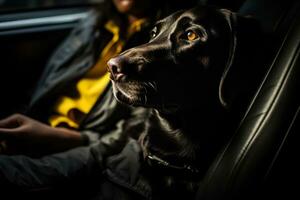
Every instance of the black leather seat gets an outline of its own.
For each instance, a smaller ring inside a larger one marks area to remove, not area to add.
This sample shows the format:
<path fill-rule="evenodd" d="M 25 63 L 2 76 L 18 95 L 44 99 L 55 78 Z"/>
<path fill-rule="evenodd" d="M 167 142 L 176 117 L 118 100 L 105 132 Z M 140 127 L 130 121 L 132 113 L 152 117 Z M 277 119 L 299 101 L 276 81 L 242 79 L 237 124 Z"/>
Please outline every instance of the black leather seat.
<path fill-rule="evenodd" d="M 238 127 L 233 135 L 226 144 L 210 167 L 199 189 L 197 197 L 198 200 L 233 199 L 269 199 L 277 197 L 279 195 L 285 195 L 285 199 L 289 199 L 293 195 L 297 195 L 299 171 L 296 163 L 299 158 L 297 154 L 297 144 L 296 135 L 299 131 L 300 118 L 299 113 L 300 97 L 299 99 L 300 72 L 300 1 L 296 0 L 249 0 L 244 3 L 239 12 L 243 14 L 250 14 L 255 16 L 261 23 L 265 36 L 264 44 L 256 44 L 262 45 L 263 51 L 257 65 L 264 67 L 264 74 L 255 93 L 246 107 Z M 295 179 L 296 183 L 292 184 L 292 179 Z"/>

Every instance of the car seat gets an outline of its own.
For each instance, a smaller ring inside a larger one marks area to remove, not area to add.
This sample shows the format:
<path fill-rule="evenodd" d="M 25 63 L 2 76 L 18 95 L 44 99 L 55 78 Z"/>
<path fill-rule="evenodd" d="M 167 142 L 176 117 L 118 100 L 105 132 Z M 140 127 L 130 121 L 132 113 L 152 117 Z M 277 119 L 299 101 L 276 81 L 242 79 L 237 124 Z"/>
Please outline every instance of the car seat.
<path fill-rule="evenodd" d="M 297 185 L 299 174 L 299 169 L 296 164 L 299 159 L 297 155 L 297 144 L 296 135 L 299 129 L 299 89 L 300 57 L 300 1 L 296 0 L 246 0 L 238 11 L 239 13 L 252 15 L 259 20 L 264 34 L 263 43 L 257 43 L 261 52 L 256 61 L 257 65 L 251 67 L 260 74 L 264 74 L 261 79 L 257 79 L 255 73 L 248 75 L 247 79 L 251 82 L 251 76 L 259 83 L 254 92 L 244 108 L 238 110 L 244 112 L 238 126 L 231 138 L 226 143 L 208 170 L 198 190 L 196 200 L 245 199 L 270 199 L 281 195 L 288 199 L 295 195 L 299 196 Z M 236 82 L 228 84 L 226 90 L 231 90 L 230 85 L 237 84 L 245 77 L 241 76 L 240 79 L 230 79 Z M 248 92 L 248 87 L 242 89 Z M 296 184 L 291 183 L 295 178 Z"/>

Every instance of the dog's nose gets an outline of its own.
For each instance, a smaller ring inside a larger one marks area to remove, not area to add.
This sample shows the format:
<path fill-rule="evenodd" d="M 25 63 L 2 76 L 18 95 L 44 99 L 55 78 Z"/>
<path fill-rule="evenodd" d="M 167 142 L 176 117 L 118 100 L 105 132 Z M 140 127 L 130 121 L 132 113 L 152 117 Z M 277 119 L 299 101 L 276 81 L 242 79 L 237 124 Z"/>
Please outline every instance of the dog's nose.
<path fill-rule="evenodd" d="M 109 73 L 110 71 L 111 76 L 110 76 L 112 80 L 117 80 L 121 79 L 124 75 L 124 73 L 122 71 L 122 67 L 119 59 L 117 57 L 115 58 L 111 58 L 107 63 Z"/>

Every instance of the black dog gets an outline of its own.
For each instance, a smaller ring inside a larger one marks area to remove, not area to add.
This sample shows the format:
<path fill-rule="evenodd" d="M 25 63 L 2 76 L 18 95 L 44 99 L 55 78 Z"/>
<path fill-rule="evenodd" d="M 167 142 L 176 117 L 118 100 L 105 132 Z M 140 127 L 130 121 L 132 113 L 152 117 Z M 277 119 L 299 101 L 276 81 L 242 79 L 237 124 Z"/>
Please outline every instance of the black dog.
<path fill-rule="evenodd" d="M 166 182 L 170 185 L 179 180 L 173 177 L 179 176 L 182 183 L 188 183 L 186 186 L 193 190 L 193 185 L 189 184 L 193 178 L 199 177 L 206 168 L 225 133 L 224 127 L 227 123 L 227 103 L 222 90 L 227 73 L 232 64 L 236 48 L 235 22 L 236 15 L 226 10 L 204 7 L 199 7 L 186 11 L 180 11 L 168 17 L 157 22 L 150 34 L 151 39 L 148 43 L 128 50 L 108 62 L 108 69 L 111 75 L 115 97 L 120 101 L 130 105 L 147 107 L 152 109 L 152 113 L 148 118 L 145 129 L 139 139 L 147 163 L 154 169 L 165 169 L 159 176 L 164 173 L 169 175 Z"/>

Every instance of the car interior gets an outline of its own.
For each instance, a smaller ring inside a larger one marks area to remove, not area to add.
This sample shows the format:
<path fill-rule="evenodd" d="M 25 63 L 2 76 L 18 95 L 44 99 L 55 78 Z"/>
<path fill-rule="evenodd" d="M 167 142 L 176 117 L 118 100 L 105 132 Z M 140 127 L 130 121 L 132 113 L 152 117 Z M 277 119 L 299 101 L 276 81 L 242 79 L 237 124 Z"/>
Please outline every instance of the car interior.
<path fill-rule="evenodd" d="M 233 102 L 233 111 L 236 115 L 236 128 L 211 164 L 197 192 L 196 200 L 239 199 L 269 199 L 279 197 L 286 199 L 296 199 L 300 196 L 298 191 L 299 165 L 297 138 L 300 123 L 299 108 L 300 99 L 297 92 L 300 85 L 298 76 L 300 72 L 300 0 L 199 0 L 199 4 L 210 5 L 229 9 L 241 15 L 250 15 L 259 21 L 263 33 L 256 43 L 258 51 L 253 53 L 250 69 L 240 70 L 233 68 L 225 82 L 223 90 L 225 94 L 238 96 L 237 101 Z M 0 13 L 0 58 L 1 62 L 0 81 L 1 94 L 0 103 L 0 119 L 14 112 L 22 112 L 26 107 L 40 75 L 50 55 L 76 24 L 85 17 L 88 10 L 92 9 L 93 5 L 35 10 Z M 245 60 L 240 65 L 244 62 L 250 62 Z"/>

